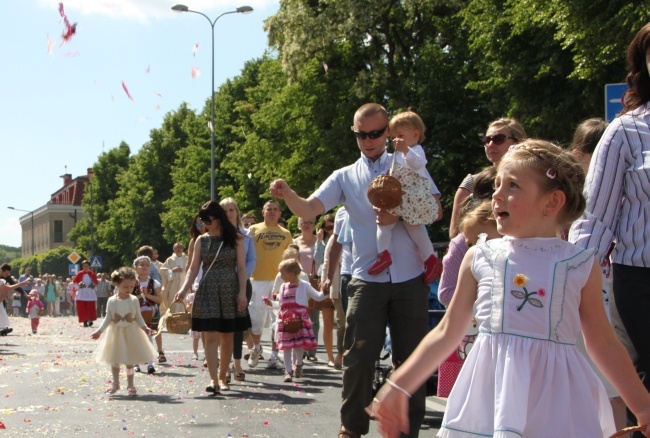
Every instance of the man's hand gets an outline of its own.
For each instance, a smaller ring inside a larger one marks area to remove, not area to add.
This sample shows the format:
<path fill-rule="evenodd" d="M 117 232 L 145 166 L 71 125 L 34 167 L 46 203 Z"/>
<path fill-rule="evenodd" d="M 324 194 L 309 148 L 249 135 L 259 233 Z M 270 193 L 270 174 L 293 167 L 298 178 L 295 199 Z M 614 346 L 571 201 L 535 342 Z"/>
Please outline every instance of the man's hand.
<path fill-rule="evenodd" d="M 286 194 L 287 195 L 293 191 L 289 185 L 282 179 L 278 179 L 273 181 L 270 185 L 270 192 L 271 196 L 279 198 L 284 199 Z"/>
<path fill-rule="evenodd" d="M 378 225 L 390 225 L 395 223 L 398 221 L 398 217 L 391 214 L 386 210 L 384 209 L 373 208 L 376 210 L 377 217 L 376 221 Z"/>

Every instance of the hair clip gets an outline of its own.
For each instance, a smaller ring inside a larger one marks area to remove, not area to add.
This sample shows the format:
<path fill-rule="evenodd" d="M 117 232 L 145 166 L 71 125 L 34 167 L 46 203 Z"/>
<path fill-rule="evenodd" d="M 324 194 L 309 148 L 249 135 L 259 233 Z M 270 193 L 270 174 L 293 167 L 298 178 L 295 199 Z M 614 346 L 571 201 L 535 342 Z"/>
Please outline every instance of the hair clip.
<path fill-rule="evenodd" d="M 555 179 L 557 175 L 557 173 L 553 168 L 549 168 L 546 173 L 546 176 L 551 179 Z"/>

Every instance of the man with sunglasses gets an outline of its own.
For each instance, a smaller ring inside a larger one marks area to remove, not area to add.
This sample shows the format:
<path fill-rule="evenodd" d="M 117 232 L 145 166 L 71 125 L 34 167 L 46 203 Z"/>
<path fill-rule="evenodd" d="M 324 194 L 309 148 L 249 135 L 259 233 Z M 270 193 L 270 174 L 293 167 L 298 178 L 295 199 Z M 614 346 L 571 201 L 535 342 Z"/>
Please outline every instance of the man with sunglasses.
<path fill-rule="evenodd" d="M 376 223 L 387 224 L 398 222 L 398 218 L 383 210 L 375 211 L 367 198 L 367 188 L 374 177 L 388 172 L 393 156 L 386 152 L 386 143 L 389 136 L 387 111 L 380 105 L 371 102 L 359 108 L 355 114 L 352 129 L 362 156 L 352 165 L 337 170 L 307 199 L 300 197 L 282 179 L 271 182 L 270 194 L 284 199 L 293 213 L 300 217 L 314 217 L 340 204 L 344 205 L 348 213 L 355 246 L 351 280 L 347 289 L 349 295 L 345 344 L 350 347 L 344 359 L 343 398 L 339 438 L 356 437 L 368 433 L 370 419 L 364 410 L 372 401 L 372 383 L 374 366 L 384 343 L 386 323 L 390 326 L 393 349 L 393 363 L 405 361 L 427 332 L 427 310 L 428 288 L 423 281 L 423 266 L 420 254 L 401 223 L 397 223 L 393 230 L 390 252 L 395 254 L 394 263 L 380 275 L 370 276 L 367 271 L 375 261 L 377 252 Z M 418 436 L 425 410 L 425 391 L 423 387 L 412 395 L 409 408 L 410 436 Z"/>

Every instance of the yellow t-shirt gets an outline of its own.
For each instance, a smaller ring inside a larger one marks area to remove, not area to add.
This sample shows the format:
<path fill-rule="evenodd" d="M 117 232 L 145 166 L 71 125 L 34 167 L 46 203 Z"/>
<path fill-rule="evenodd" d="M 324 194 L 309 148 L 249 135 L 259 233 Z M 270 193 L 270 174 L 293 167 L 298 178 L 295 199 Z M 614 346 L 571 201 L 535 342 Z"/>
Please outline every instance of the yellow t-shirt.
<path fill-rule="evenodd" d="M 250 280 L 263 281 L 273 281 L 278 273 L 278 265 L 282 260 L 284 251 L 293 241 L 292 237 L 289 231 L 279 226 L 268 227 L 263 223 L 253 224 L 249 229 L 255 246 L 257 260 L 255 269 Z"/>

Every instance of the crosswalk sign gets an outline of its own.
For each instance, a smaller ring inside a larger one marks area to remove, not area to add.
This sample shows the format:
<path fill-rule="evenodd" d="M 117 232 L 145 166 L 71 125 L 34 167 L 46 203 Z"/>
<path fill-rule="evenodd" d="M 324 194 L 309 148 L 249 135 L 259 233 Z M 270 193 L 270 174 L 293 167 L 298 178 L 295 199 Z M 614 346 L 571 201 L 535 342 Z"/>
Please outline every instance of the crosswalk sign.
<path fill-rule="evenodd" d="M 90 260 L 90 264 L 91 268 L 102 268 L 102 258 L 99 256 L 92 256 Z"/>

